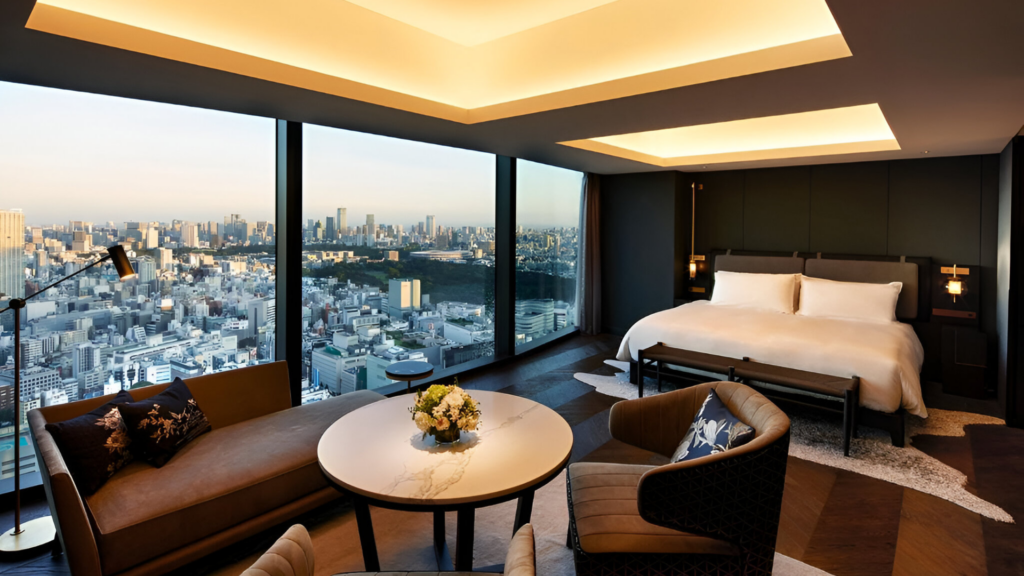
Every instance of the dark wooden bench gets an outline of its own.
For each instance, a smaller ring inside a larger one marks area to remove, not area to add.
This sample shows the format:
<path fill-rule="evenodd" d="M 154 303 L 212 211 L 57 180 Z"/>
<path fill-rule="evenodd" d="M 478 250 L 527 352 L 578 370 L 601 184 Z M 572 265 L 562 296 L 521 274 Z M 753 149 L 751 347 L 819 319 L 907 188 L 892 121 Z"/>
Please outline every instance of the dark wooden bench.
<path fill-rule="evenodd" d="M 674 348 L 661 343 L 638 351 L 638 376 L 635 381 L 639 387 L 639 397 L 643 396 L 643 374 L 654 372 L 660 393 L 666 364 L 725 375 L 729 381 L 738 381 L 756 388 L 767 396 L 821 408 L 836 410 L 825 404 L 806 402 L 806 393 L 838 399 L 841 405 L 840 411 L 843 415 L 843 453 L 848 457 L 851 438 L 856 435 L 860 380 L 858 376 L 847 377 L 835 376 L 788 368 L 752 361 L 746 357 L 739 359 L 696 352 Z M 761 383 L 805 393 L 801 396 L 765 387 Z"/>

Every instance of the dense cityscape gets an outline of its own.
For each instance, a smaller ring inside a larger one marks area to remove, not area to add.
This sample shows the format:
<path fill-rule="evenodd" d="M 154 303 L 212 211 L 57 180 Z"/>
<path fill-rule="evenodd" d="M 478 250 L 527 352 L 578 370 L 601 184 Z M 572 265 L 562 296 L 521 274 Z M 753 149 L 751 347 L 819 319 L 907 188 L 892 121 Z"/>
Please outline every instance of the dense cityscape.
<path fill-rule="evenodd" d="M 31 409 L 275 360 L 275 234 L 273 222 L 249 222 L 239 214 L 226 215 L 221 222 L 84 222 L 30 226 L 20 210 L 0 210 L 0 309 L 6 298 L 27 296 L 101 258 L 112 244 L 124 245 L 138 276 L 121 283 L 112 265 L 104 263 L 30 300 L 22 313 L 21 374 L 22 408 L 18 414 L 13 403 L 14 356 L 13 312 L 3 313 L 0 335 L 0 443 L 4 479 L 13 474 L 13 421 Z M 356 390 L 378 388 L 393 383 L 384 375 L 388 364 L 413 358 L 430 362 L 439 374 L 494 354 L 494 227 L 445 226 L 432 214 L 411 225 L 377 223 L 371 213 L 358 225 L 349 224 L 345 207 L 324 218 L 307 220 L 304 227 L 302 403 Z M 524 344 L 575 324 L 576 228 L 529 229 L 517 229 L 516 344 Z M 36 471 L 35 458 L 23 432 L 22 472 Z"/>

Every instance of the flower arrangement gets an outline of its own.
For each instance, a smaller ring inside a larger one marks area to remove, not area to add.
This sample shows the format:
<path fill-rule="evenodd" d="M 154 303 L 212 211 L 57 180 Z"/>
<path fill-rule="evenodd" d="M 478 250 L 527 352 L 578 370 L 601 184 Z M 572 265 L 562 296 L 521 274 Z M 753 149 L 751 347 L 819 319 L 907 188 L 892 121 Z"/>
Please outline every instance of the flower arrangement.
<path fill-rule="evenodd" d="M 423 432 L 423 436 L 432 435 L 438 443 L 449 443 L 458 441 L 461 431 L 475 431 L 479 424 L 480 412 L 478 403 L 459 387 L 457 382 L 453 385 L 432 385 L 425 391 L 418 391 L 414 405 L 410 410 L 417 427 Z"/>

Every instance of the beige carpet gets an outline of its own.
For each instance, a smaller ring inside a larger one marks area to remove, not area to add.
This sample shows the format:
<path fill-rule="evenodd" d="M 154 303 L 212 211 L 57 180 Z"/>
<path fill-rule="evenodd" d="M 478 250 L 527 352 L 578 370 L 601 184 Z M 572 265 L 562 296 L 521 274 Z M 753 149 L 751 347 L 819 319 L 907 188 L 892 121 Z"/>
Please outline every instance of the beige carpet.
<path fill-rule="evenodd" d="M 431 544 L 432 522 L 430 514 L 401 512 L 371 508 L 382 569 L 390 571 L 423 570 L 435 569 Z M 536 493 L 532 521 L 535 531 L 539 576 L 570 576 L 574 574 L 572 552 L 565 545 L 568 517 L 564 473 Z M 316 558 L 316 576 L 327 576 L 342 572 L 361 571 L 363 567 L 354 513 L 347 510 L 335 517 L 307 527 L 312 535 Z M 503 564 L 511 534 L 516 505 L 514 501 L 476 511 L 474 565 L 476 569 Z M 829 576 L 825 572 L 777 553 L 774 574 L 782 576 Z M 220 576 L 237 576 L 256 560 L 258 553 L 212 573 Z M 455 547 L 455 513 L 449 513 L 446 526 L 449 545 Z"/>

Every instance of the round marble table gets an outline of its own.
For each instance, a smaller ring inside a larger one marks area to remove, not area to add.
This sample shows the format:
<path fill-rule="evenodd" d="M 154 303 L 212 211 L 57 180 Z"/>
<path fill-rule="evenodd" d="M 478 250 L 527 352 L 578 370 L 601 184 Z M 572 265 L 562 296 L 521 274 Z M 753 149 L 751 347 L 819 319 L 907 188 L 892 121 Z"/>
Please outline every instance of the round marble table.
<path fill-rule="evenodd" d="M 392 380 L 404 381 L 407 385 L 407 392 L 411 391 L 411 381 L 427 378 L 433 374 L 433 365 L 426 361 L 412 360 L 407 360 L 394 363 L 388 366 L 385 371 L 386 377 Z"/>
<path fill-rule="evenodd" d="M 436 445 L 432 437 L 425 438 L 414 424 L 410 411 L 416 396 L 402 395 L 364 406 L 340 418 L 323 435 L 318 446 L 318 460 L 327 479 L 353 499 L 366 571 L 380 572 L 369 506 L 434 513 L 434 547 L 442 570 L 446 550 L 443 512 L 456 510 L 458 519 L 455 570 L 472 571 L 473 536 L 475 509 L 519 498 L 513 530 L 530 521 L 534 491 L 558 475 L 568 461 L 573 447 L 573 434 L 567 422 L 551 409 L 527 399 L 502 393 L 468 390 L 483 412 L 477 432 L 462 432 L 460 442 L 452 445 Z"/>

